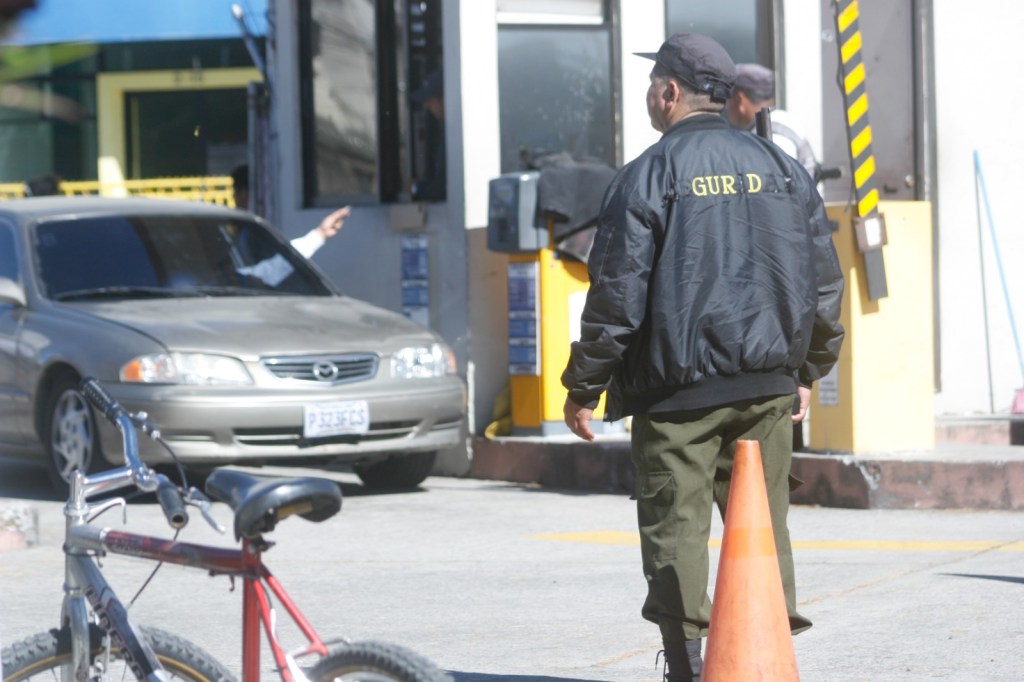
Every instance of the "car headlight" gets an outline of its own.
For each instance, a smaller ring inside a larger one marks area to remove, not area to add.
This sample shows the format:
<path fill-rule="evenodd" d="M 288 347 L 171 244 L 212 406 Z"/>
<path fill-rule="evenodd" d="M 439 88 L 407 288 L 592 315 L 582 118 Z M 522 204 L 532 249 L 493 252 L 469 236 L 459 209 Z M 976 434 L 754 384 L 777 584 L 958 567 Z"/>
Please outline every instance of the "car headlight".
<path fill-rule="evenodd" d="M 456 374 L 456 365 L 454 355 L 447 346 L 439 343 L 435 343 L 429 346 L 415 347 L 406 347 L 392 354 L 391 361 L 391 377 L 406 379 L 438 377 L 448 374 Z"/>
<path fill-rule="evenodd" d="M 245 367 L 239 360 L 224 356 L 196 353 L 169 353 L 147 355 L 133 359 L 121 367 L 119 374 L 122 382 L 136 383 L 183 384 L 198 385 L 240 385 L 253 384 L 252 379 Z"/>

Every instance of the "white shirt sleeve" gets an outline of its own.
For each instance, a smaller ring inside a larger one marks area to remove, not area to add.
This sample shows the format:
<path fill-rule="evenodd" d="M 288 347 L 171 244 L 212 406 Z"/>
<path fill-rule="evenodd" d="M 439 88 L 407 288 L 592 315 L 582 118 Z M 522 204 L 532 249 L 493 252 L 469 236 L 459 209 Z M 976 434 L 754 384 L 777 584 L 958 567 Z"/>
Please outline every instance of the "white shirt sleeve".
<path fill-rule="evenodd" d="M 305 258 L 310 259 L 320 247 L 322 247 L 326 240 L 320 233 L 318 228 L 314 228 L 305 235 L 291 240 L 290 244 L 294 248 Z"/>

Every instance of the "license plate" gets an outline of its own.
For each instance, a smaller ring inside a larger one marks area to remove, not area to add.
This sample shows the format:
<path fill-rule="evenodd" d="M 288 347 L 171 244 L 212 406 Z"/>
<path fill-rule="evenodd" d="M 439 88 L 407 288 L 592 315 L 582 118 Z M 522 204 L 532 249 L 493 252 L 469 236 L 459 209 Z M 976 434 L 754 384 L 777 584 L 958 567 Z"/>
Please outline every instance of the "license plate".
<path fill-rule="evenodd" d="M 328 402 L 305 405 L 304 410 L 304 428 L 303 433 L 305 438 L 319 438 L 331 436 L 353 434 L 362 434 L 367 432 L 369 428 L 369 414 L 367 401 L 363 400 Z"/>

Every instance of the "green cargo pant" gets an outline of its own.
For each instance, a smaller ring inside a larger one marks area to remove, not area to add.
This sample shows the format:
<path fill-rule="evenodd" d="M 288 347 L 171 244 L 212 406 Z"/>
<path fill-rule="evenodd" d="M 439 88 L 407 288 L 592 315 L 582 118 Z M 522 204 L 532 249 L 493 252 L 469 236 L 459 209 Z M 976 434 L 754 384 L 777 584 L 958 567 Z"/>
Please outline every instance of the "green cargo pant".
<path fill-rule="evenodd" d="M 792 453 L 792 395 L 744 401 L 700 410 L 679 411 L 635 416 L 632 425 L 632 457 L 637 473 L 637 504 L 644 574 L 648 583 L 648 595 L 642 610 L 643 617 L 659 625 L 664 641 L 693 640 L 707 635 L 712 603 L 708 595 L 709 561 L 708 545 L 713 501 L 724 519 L 737 440 L 759 440 L 774 536 L 791 627 L 794 634 L 810 628 L 811 622 L 796 611 L 794 567 L 787 523 Z"/>

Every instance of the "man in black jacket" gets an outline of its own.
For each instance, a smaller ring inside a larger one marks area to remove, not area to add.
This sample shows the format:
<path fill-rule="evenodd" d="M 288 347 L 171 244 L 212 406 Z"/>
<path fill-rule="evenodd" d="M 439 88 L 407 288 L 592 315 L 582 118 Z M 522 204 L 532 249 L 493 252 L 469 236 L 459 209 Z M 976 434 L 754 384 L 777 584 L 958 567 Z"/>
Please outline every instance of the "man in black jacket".
<path fill-rule="evenodd" d="M 822 201 L 805 169 L 769 141 L 731 127 L 720 114 L 735 80 L 735 66 L 723 47 L 706 36 L 683 33 L 670 36 L 657 53 L 640 55 L 655 60 L 647 101 L 651 123 L 664 137 L 618 173 L 605 196 L 589 261 L 590 287 L 581 322 L 581 339 L 573 344 L 562 382 L 569 392 L 564 408 L 566 425 L 581 438 L 593 440 L 590 421 L 599 396 L 607 390 L 606 420 L 633 414 L 632 436 L 643 566 L 649 589 L 641 614 L 661 628 L 670 680 L 700 680 L 700 639 L 707 634 L 711 605 L 707 592 L 709 563 L 707 547 L 713 501 L 724 517 L 736 440 L 760 441 L 777 551 L 793 633 L 812 625 L 796 611 L 795 580 L 787 523 L 793 422 L 804 418 L 812 384 L 836 363 L 844 332 L 838 320 L 844 284 Z M 795 392 L 802 408 L 792 415 Z"/>

